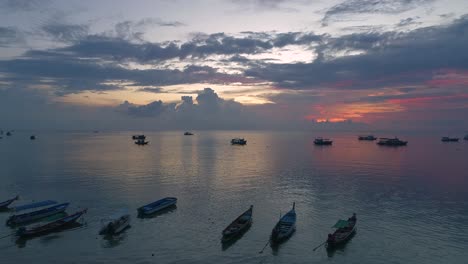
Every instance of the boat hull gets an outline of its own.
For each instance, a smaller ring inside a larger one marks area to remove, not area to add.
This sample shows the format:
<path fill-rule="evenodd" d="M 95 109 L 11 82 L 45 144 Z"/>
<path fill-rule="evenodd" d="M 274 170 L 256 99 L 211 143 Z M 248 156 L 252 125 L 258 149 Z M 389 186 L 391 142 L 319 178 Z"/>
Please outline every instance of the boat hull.
<path fill-rule="evenodd" d="M 54 206 L 40 210 L 29 213 L 11 216 L 7 221 L 6 224 L 10 226 L 22 225 L 36 221 L 47 217 L 61 213 L 65 211 L 69 204 L 70 203 L 65 203 L 58 205 Z"/>
<path fill-rule="evenodd" d="M 222 233 L 222 242 L 227 242 L 239 237 L 247 231 L 250 227 L 252 223 L 252 207 L 253 209 L 252 205 L 250 208 L 238 217 L 225 228 Z"/>
<path fill-rule="evenodd" d="M 50 223 L 44 225 L 33 227 L 29 229 L 24 227 L 19 229 L 16 234 L 19 238 L 29 238 L 48 234 L 54 232 L 58 232 L 68 227 L 73 224 L 85 213 L 86 213 L 87 209 L 85 209 L 69 216 L 62 218 Z"/>
<path fill-rule="evenodd" d="M 118 219 L 111 221 L 107 222 L 104 226 L 100 231 L 99 234 L 102 235 L 115 235 L 120 233 L 126 229 L 130 224 L 130 215 L 126 215 L 122 216 Z"/>
<path fill-rule="evenodd" d="M 171 197 L 167 197 L 150 204 L 141 207 L 137 209 L 138 213 L 141 215 L 149 215 L 154 214 L 169 207 L 176 205 L 177 202 L 177 198 Z"/>

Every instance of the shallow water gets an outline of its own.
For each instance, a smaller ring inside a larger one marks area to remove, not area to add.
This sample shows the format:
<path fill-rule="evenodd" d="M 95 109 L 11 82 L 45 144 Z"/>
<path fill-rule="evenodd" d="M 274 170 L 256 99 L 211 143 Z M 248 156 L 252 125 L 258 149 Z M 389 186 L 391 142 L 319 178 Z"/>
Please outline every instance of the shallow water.
<path fill-rule="evenodd" d="M 313 146 L 313 139 L 318 133 L 304 133 L 232 131 L 213 132 L 201 131 L 192 136 L 183 136 L 182 132 L 146 132 L 150 145 L 136 146 L 127 132 L 85 133 L 37 133 L 38 139 L 31 142 L 27 132 L 15 132 L 13 136 L 0 138 L 0 201 L 20 193 L 21 199 L 14 204 L 49 199 L 71 202 L 68 213 L 87 207 L 84 227 L 29 240 L 18 244 L 13 237 L 0 239 L 0 253 L 4 263 L 148 263 L 421 263 L 466 263 L 468 242 L 468 142 L 442 143 L 437 135 L 401 135 L 410 144 L 406 147 L 381 147 L 372 142 L 358 141 L 354 133 L 327 134 L 335 140 L 332 146 Z M 313 248 L 325 240 L 336 220 L 349 217 L 355 211 L 358 217 L 358 233 L 343 247 L 331 253 L 322 248 L 312 252 Z M 258 253 L 268 240 L 271 230 L 280 216 L 290 209 L 296 201 L 297 230 L 289 240 L 277 248 L 267 247 L 262 254 Z M 128 208 L 132 214 L 132 226 L 121 235 L 112 239 L 104 239 L 98 235 L 100 220 L 122 208 Z M 252 204 L 254 207 L 252 228 L 226 249 L 220 244 L 221 230 Z M 136 219 L 136 207 L 167 196 L 178 197 L 177 207 L 152 218 Z M 248 139 L 247 146 L 231 146 L 228 141 L 237 135 Z M 13 230 L 0 224 L 0 237 L 8 234 Z M 0 213 L 0 221 L 6 221 L 9 213 Z"/>

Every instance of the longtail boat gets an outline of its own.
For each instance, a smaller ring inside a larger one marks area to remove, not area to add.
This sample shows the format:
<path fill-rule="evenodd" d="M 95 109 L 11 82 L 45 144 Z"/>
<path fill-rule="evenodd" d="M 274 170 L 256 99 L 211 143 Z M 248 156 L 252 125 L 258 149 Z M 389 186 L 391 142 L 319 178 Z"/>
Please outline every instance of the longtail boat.
<path fill-rule="evenodd" d="M 138 213 L 142 215 L 150 215 L 162 210 L 168 207 L 175 205 L 177 201 L 177 198 L 173 197 L 168 197 L 161 199 L 152 203 L 148 204 L 137 209 Z"/>
<path fill-rule="evenodd" d="M 39 210 L 28 213 L 21 214 L 17 215 L 13 215 L 9 217 L 6 223 L 8 225 L 12 226 L 25 224 L 42 219 L 43 218 L 57 214 L 65 211 L 69 204 L 70 203 L 64 203 L 62 204 L 56 205 L 54 206 Z"/>
<path fill-rule="evenodd" d="M 32 203 L 18 206 L 12 208 L 13 211 L 17 212 L 25 210 L 31 209 L 48 206 L 50 205 L 57 204 L 57 202 L 52 200 L 44 200 L 46 201 L 36 202 Z"/>
<path fill-rule="evenodd" d="M 350 239 L 352 235 L 356 230 L 356 226 L 357 220 L 356 215 L 354 212 L 352 217 L 348 218 L 348 220 L 338 220 L 337 223 L 331 228 L 336 228 L 335 232 L 332 234 L 328 234 L 327 243 L 327 248 L 333 248 L 333 247 L 344 243 Z"/>
<path fill-rule="evenodd" d="M 8 206 L 16 200 L 20 199 L 19 198 L 19 196 L 17 196 L 15 197 L 0 203 L 0 210 L 4 210 L 8 209 Z"/>
<path fill-rule="evenodd" d="M 234 238 L 239 236 L 245 232 L 250 226 L 252 223 L 252 217 L 253 205 L 251 205 L 250 208 L 243 213 L 239 216 L 225 228 L 222 232 L 223 237 L 222 238 L 222 242 L 226 242 Z"/>
<path fill-rule="evenodd" d="M 30 228 L 22 227 L 17 230 L 16 235 L 21 238 L 25 238 L 43 235 L 48 234 L 52 232 L 57 232 L 69 226 L 77 221 L 83 214 L 87 212 L 87 209 L 84 209 L 73 214 L 62 218 L 52 222 L 42 225 L 35 226 Z"/>
<path fill-rule="evenodd" d="M 271 237 L 271 241 L 274 243 L 280 243 L 284 241 L 292 235 L 295 230 L 296 226 L 295 227 L 296 222 L 295 203 L 293 203 L 293 208 L 286 214 L 282 217 L 280 219 L 275 226 L 272 231 Z"/>

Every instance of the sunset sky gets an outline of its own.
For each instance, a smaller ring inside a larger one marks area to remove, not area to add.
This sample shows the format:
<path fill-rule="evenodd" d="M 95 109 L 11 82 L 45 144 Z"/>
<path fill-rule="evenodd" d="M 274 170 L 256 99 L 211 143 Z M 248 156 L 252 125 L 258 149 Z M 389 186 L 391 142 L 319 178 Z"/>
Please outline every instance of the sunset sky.
<path fill-rule="evenodd" d="M 0 129 L 41 129 L 311 129 L 323 127 L 345 129 L 459 130 L 464 133 L 468 128 L 468 3 L 464 0 L 289 0 L 219 0 L 193 1 L 171 0 L 149 1 L 106 1 L 0 0 Z"/>

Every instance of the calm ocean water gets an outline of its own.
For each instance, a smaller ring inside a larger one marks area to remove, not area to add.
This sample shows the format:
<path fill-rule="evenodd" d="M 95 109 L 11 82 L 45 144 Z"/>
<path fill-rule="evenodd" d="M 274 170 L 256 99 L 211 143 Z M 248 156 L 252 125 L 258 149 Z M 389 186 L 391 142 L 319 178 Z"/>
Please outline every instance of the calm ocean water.
<path fill-rule="evenodd" d="M 69 212 L 86 207 L 88 212 L 84 219 L 88 224 L 83 228 L 49 235 L 19 243 L 12 237 L 0 239 L 1 263 L 426 263 L 468 263 L 468 142 L 442 143 L 438 135 L 401 135 L 409 144 L 406 148 L 379 147 L 373 142 L 358 141 L 354 133 L 326 134 L 334 139 L 333 146 L 313 146 L 313 139 L 318 133 L 226 131 L 218 132 L 195 131 L 195 136 L 183 136 L 183 132 L 147 132 L 149 146 L 136 146 L 130 138 L 131 133 L 37 133 L 38 140 L 29 141 L 30 133 L 17 132 L 11 137 L 0 139 L 0 201 L 20 193 L 21 199 L 14 204 L 49 199 L 72 202 Z M 323 248 L 311 250 L 324 241 L 337 219 L 349 217 L 354 211 L 358 215 L 358 231 L 345 247 L 329 253 Z M 298 223 L 296 233 L 278 248 L 267 247 L 263 254 L 258 253 L 269 239 L 270 233 L 280 214 L 288 211 L 295 200 Z M 132 227 L 123 234 L 109 241 L 97 235 L 101 219 L 121 208 L 128 208 L 132 214 Z M 248 232 L 227 249 L 220 244 L 221 230 L 252 204 L 254 223 Z M 166 196 L 178 196 L 177 208 L 152 218 L 136 219 L 136 207 Z M 230 138 L 244 136 L 248 141 L 247 146 L 230 146 Z M 0 224 L 0 237 L 11 233 L 12 229 Z M 9 214 L 0 212 L 0 221 L 4 224 Z"/>

